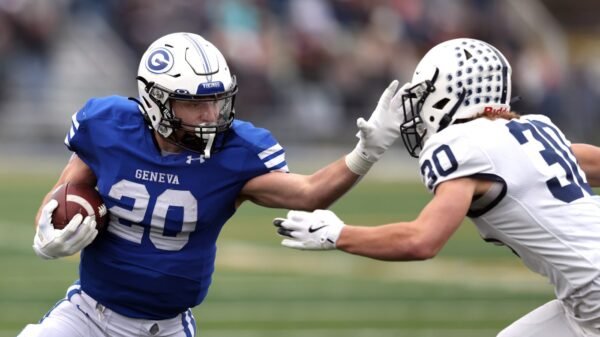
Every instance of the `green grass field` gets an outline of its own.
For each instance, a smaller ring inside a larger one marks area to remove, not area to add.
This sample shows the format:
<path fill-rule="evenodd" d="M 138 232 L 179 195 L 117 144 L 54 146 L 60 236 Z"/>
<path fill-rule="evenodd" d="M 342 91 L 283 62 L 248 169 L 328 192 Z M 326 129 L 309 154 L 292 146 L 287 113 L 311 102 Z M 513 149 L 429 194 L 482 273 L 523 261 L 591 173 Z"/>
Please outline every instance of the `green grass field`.
<path fill-rule="evenodd" d="M 414 337 L 437 336 L 492 336 L 517 318 L 552 298 L 552 290 L 545 280 L 529 272 L 507 249 L 483 243 L 470 221 L 464 224 L 437 258 L 423 262 L 397 263 L 382 262 L 336 252 L 302 252 L 281 247 L 271 224 L 272 217 L 285 215 L 285 210 L 263 209 L 247 203 L 225 227 L 219 242 L 219 254 L 212 288 L 206 301 L 195 309 L 199 335 L 220 337 L 273 336 L 409 336 Z M 77 258 L 71 258 L 53 261 L 44 261 L 36 257 L 31 248 L 33 233 L 32 219 L 43 195 L 51 186 L 55 177 L 8 173 L 0 173 L 0 315 L 0 337 L 16 335 L 25 324 L 37 321 L 64 293 L 66 289 L 77 276 Z M 367 179 L 332 207 L 348 224 L 375 224 L 413 218 L 429 198 L 421 184 L 380 182 Z"/>

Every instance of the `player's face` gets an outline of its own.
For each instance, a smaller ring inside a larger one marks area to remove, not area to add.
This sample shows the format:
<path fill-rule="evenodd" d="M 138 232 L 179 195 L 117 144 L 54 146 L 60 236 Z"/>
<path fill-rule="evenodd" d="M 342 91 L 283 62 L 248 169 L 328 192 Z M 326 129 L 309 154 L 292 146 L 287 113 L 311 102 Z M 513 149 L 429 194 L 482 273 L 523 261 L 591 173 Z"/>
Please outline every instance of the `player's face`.
<path fill-rule="evenodd" d="M 192 125 L 196 126 L 201 125 L 214 124 L 218 121 L 219 110 L 217 102 L 211 101 L 197 102 L 199 101 L 189 101 L 173 100 L 171 103 L 173 111 L 176 117 L 180 119 L 184 125 Z"/>

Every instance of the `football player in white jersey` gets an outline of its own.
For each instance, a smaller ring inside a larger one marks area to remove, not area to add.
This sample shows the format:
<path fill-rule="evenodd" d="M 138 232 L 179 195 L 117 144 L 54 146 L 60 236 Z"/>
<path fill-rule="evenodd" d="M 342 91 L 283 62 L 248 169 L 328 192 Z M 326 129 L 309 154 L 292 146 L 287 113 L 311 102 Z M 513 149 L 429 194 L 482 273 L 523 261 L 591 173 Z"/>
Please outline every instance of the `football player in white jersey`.
<path fill-rule="evenodd" d="M 36 217 L 37 228 L 33 247 L 36 254 L 45 259 L 54 259 L 82 252 L 78 280 L 67 290 L 67 296 L 46 314 L 38 324 L 30 324 L 21 332 L 20 337 L 43 336 L 47 337 L 150 336 L 190 337 L 195 335 L 195 321 L 190 308 L 200 304 L 207 294 L 214 268 L 216 241 L 222 227 L 243 201 L 249 200 L 262 206 L 312 210 L 327 207 L 355 184 L 400 135 L 401 115 L 392 112 L 402 101 L 395 81 L 385 90 L 371 118 L 357 120 L 359 142 L 352 152 L 311 175 L 289 174 L 284 150 L 269 131 L 234 118 L 234 102 L 238 87 L 221 52 L 211 43 L 198 35 L 190 33 L 173 33 L 156 40 L 142 56 L 138 72 L 139 95 L 137 99 L 115 96 L 90 99 L 74 116 L 64 144 L 74 153 L 54 187 L 67 182 L 96 186 L 110 213 L 107 231 L 98 235 L 93 218 L 76 215 L 64 230 L 54 230 L 51 216 L 57 205 L 48 192 Z"/>
<path fill-rule="evenodd" d="M 518 320 L 497 335 L 503 337 L 567 337 L 600 336 L 600 201 L 593 193 L 566 137 L 547 117 L 540 115 L 521 116 L 511 111 L 511 68 L 506 58 L 492 45 L 479 40 L 463 38 L 446 41 L 432 48 L 419 63 L 403 98 L 404 121 L 401 127 L 403 140 L 410 154 L 418 158 L 422 180 L 433 196 L 415 220 L 370 227 L 345 225 L 332 211 L 319 210 L 312 212 L 290 211 L 286 218 L 274 219 L 284 246 L 298 249 L 313 250 L 338 249 L 349 253 L 382 260 L 398 261 L 433 259 L 467 216 L 473 221 L 484 240 L 503 244 L 511 248 L 529 269 L 548 278 L 555 288 L 556 299 L 542 306 Z M 578 145 L 576 150 L 596 181 L 600 167 L 597 148 Z"/>

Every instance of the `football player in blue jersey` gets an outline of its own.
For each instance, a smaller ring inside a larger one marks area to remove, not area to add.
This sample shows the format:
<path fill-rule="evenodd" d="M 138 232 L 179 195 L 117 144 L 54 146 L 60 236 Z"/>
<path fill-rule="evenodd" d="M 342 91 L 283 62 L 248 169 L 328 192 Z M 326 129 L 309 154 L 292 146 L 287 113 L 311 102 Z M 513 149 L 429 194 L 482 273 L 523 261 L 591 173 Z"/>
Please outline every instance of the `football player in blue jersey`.
<path fill-rule="evenodd" d="M 50 193 L 45 197 L 36 218 L 37 227 L 33 247 L 36 254 L 45 259 L 53 259 L 81 252 L 79 279 L 69 288 L 65 299 L 61 301 L 36 324 L 29 324 L 19 336 L 71 337 L 108 336 L 194 336 L 196 323 L 190 309 L 202 302 L 207 293 L 214 268 L 217 238 L 222 227 L 243 201 L 249 200 L 261 206 L 310 210 L 327 207 L 352 187 L 399 136 L 402 117 L 398 109 L 401 102 L 397 81 L 392 82 L 382 95 L 371 117 L 357 120 L 359 142 L 351 153 L 310 175 L 289 174 L 284 150 L 269 131 L 235 118 L 234 104 L 238 87 L 223 56 L 215 46 L 200 36 L 189 33 L 175 33 L 163 37 L 151 44 L 141 59 L 138 72 L 139 99 L 129 99 L 118 96 L 90 99 L 72 118 L 71 128 L 65 139 L 66 146 L 74 152 L 53 189 L 67 182 L 96 186 L 110 213 L 107 231 L 97 237 L 94 218 L 77 216 L 62 230 L 53 230 L 51 214 L 57 206 Z"/>
<path fill-rule="evenodd" d="M 347 226 L 330 210 L 290 211 L 286 219 L 274 219 L 279 233 L 286 238 L 281 243 L 290 248 L 313 250 L 337 249 L 350 253 L 377 259 L 395 261 L 422 260 L 434 258 L 466 218 L 470 218 L 485 241 L 508 246 L 530 270 L 545 277 L 553 285 L 556 298 L 522 317 L 499 333 L 497 337 L 579 337 L 600 336 L 600 200 L 590 187 L 600 184 L 600 148 L 584 144 L 572 144 L 548 117 L 541 115 L 519 115 L 511 111 L 511 68 L 506 58 L 492 45 L 479 40 L 462 38 L 446 41 L 432 48 L 417 65 L 409 88 L 405 90 L 403 108 L 406 121 L 401 125 L 403 139 L 409 154 L 419 158 L 419 169 L 423 182 L 433 197 L 414 220 L 375 226 Z"/>

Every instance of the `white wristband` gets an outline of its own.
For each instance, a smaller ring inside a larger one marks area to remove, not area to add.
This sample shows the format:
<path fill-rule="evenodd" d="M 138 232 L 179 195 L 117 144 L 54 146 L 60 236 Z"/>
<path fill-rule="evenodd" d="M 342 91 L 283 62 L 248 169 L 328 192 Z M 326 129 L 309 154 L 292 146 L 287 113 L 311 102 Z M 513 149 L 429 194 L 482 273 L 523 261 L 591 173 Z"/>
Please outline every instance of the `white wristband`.
<path fill-rule="evenodd" d="M 360 149 L 356 148 L 350 153 L 345 156 L 345 162 L 348 168 L 354 173 L 361 176 L 366 174 L 372 166 L 374 162 L 371 162 L 363 158 L 359 153 Z"/>

